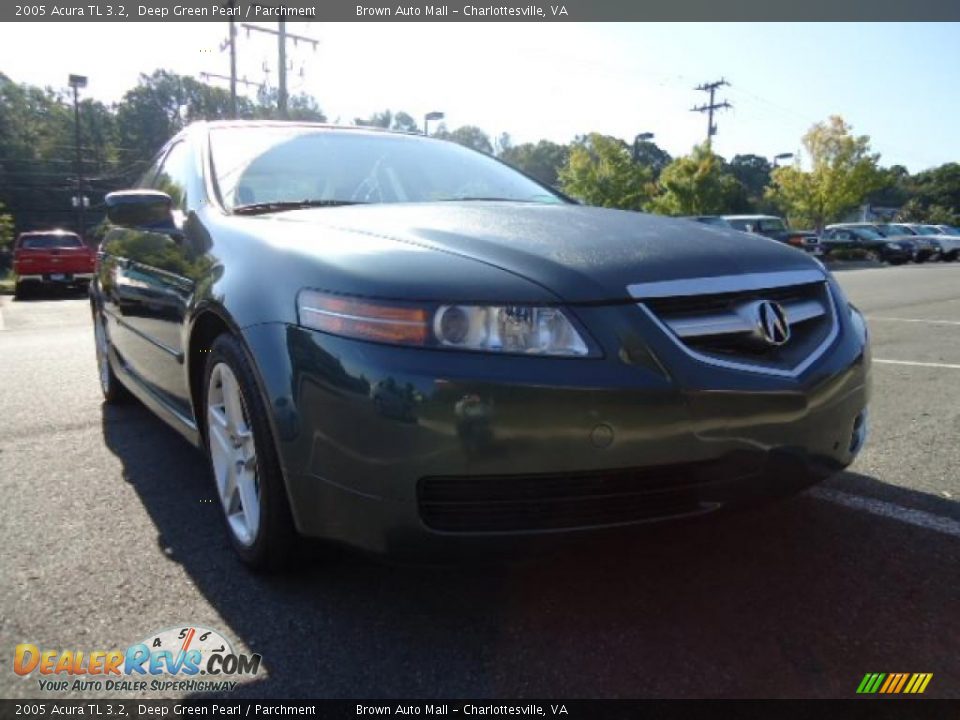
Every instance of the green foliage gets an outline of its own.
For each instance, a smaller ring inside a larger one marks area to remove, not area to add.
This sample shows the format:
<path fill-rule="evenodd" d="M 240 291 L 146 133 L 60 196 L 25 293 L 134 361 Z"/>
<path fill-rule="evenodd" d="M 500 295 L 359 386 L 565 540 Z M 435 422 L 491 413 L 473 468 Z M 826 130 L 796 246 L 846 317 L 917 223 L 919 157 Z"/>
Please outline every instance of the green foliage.
<path fill-rule="evenodd" d="M 419 128 L 416 122 L 412 116 L 405 112 L 401 111 L 394 114 L 391 110 L 387 109 L 382 112 L 376 112 L 368 118 L 356 118 L 354 122 L 358 125 L 372 127 L 377 127 L 407 132 L 419 132 Z"/>
<path fill-rule="evenodd" d="M 725 170 L 722 158 L 714 154 L 706 144 L 695 147 L 691 154 L 676 159 L 663 169 L 658 182 L 659 191 L 649 204 L 650 209 L 657 213 L 671 215 L 705 215 L 727 213 L 745 196 L 743 186 L 731 173 Z"/>
<path fill-rule="evenodd" d="M 755 212 L 764 213 L 771 213 L 776 210 L 765 198 L 765 191 L 771 180 L 772 164 L 764 157 L 753 154 L 737 154 L 727 166 L 728 171 L 740 182 L 744 189 L 745 199 L 740 207 L 730 209 L 730 212 L 749 213 Z"/>
<path fill-rule="evenodd" d="M 479 127 L 473 126 L 462 126 L 451 132 L 447 130 L 446 126 L 441 124 L 433 135 L 436 137 L 452 141 L 472 149 L 491 155 L 493 154 L 493 146 L 489 137 Z"/>
<path fill-rule="evenodd" d="M 112 108 L 91 99 L 80 99 L 80 129 L 81 161 L 84 180 L 83 194 L 90 199 L 90 208 L 86 213 L 86 229 L 95 228 L 103 216 L 102 198 L 106 193 L 131 186 L 142 174 L 159 148 L 186 124 L 199 120 L 227 119 L 232 111 L 229 93 L 167 70 L 158 70 L 149 75 L 141 75 L 137 84 Z M 58 227 L 75 229 L 75 213 L 71 201 L 76 192 L 76 146 L 72 92 L 18 84 L 0 72 L 0 197 L 15 217 L 17 230 Z M 244 118 L 277 118 L 275 89 L 260 92 L 257 102 L 238 97 L 238 115 Z M 325 117 L 313 97 L 301 94 L 288 98 L 288 117 L 295 120 L 325 121 Z M 394 121 L 404 122 L 401 112 Z"/>
<path fill-rule="evenodd" d="M 878 169 L 879 155 L 871 152 L 869 136 L 852 136 L 850 127 L 838 116 L 833 116 L 827 121 L 813 126 L 803 138 L 803 144 L 808 154 L 812 168 L 809 172 L 801 170 L 799 163 L 772 171 L 773 183 L 767 192 L 767 197 L 783 210 L 795 227 L 810 226 L 820 231 L 827 223 L 840 220 L 843 214 L 858 206 L 872 193 L 886 186 L 890 178 Z"/>
<path fill-rule="evenodd" d="M 650 168 L 634 163 L 628 146 L 621 140 L 609 136 L 593 133 L 577 141 L 570 149 L 567 161 L 559 173 L 561 187 L 564 192 L 591 205 L 641 211 L 651 196 L 653 174 Z"/>
<path fill-rule="evenodd" d="M 633 158 L 636 163 L 650 168 L 655 178 L 659 176 L 663 169 L 673 161 L 673 159 L 670 154 L 662 149 L 652 141 L 635 141 L 633 147 Z"/>
<path fill-rule="evenodd" d="M 7 212 L 3 203 L 0 203 L 0 251 L 11 249 L 14 238 L 14 223 L 13 216 Z"/>
<path fill-rule="evenodd" d="M 920 222 L 929 222 L 935 224 L 956 224 L 960 218 L 960 163 L 947 163 L 938 167 L 921 172 L 913 176 L 906 175 L 901 182 L 907 196 L 911 198 L 910 208 L 904 207 L 901 214 L 905 212 Z"/>
<path fill-rule="evenodd" d="M 559 182 L 558 175 L 560 171 L 567 163 L 570 151 L 569 146 L 557 144 L 547 140 L 542 140 L 535 144 L 529 143 L 508 146 L 499 153 L 500 159 L 549 186 L 557 186 Z"/>

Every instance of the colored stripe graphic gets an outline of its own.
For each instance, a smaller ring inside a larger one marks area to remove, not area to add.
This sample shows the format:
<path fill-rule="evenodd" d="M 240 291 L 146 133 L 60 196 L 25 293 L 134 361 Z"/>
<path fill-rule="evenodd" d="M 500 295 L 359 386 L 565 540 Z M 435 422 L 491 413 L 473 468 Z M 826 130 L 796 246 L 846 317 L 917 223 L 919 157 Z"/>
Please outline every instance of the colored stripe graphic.
<path fill-rule="evenodd" d="M 933 677 L 933 673 L 866 673 L 855 691 L 859 694 L 923 694 Z"/>

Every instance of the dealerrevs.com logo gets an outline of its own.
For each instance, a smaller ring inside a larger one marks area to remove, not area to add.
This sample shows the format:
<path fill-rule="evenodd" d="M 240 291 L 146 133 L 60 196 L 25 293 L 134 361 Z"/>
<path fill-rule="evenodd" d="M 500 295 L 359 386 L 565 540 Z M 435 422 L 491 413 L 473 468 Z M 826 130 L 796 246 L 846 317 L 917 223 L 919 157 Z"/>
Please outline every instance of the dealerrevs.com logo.
<path fill-rule="evenodd" d="M 231 643 L 218 631 L 198 626 L 183 626 L 163 630 L 152 634 L 122 650 L 76 650 L 46 649 L 30 643 L 17 644 L 14 654 L 14 672 L 22 677 L 36 676 L 40 691 L 96 691 L 119 692 L 171 691 L 194 692 L 234 690 L 240 678 L 255 676 L 259 672 L 262 658 L 259 654 L 234 653 Z"/>

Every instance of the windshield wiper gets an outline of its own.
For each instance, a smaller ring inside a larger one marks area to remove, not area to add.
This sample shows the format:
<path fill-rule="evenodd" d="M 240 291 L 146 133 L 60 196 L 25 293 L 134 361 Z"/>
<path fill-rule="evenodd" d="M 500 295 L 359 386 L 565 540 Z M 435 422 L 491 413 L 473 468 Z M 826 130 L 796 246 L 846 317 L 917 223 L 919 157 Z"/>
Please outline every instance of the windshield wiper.
<path fill-rule="evenodd" d="M 244 204 L 233 207 L 232 212 L 239 215 L 252 215 L 315 207 L 333 207 L 360 204 L 364 204 L 357 201 L 335 200 L 305 199 L 294 201 L 275 201 Z"/>
<path fill-rule="evenodd" d="M 441 198 L 435 201 L 440 202 L 454 202 L 477 201 L 515 202 L 539 202 L 535 200 L 528 200 L 515 198 L 495 197 L 463 196 L 465 197 L 459 197 Z"/>

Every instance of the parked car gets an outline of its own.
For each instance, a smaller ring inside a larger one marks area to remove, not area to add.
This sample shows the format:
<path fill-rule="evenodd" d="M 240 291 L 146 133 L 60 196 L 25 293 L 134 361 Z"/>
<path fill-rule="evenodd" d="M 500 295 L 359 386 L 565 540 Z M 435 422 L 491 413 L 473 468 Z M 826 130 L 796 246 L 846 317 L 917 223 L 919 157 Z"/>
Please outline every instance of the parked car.
<path fill-rule="evenodd" d="M 712 215 L 701 215 L 697 216 L 682 216 L 682 219 L 690 220 L 692 221 L 717 227 L 722 227 L 728 229 L 735 229 L 727 220 L 720 216 Z"/>
<path fill-rule="evenodd" d="M 873 226 L 886 237 L 893 241 L 903 239 L 910 239 L 916 246 L 915 262 L 920 263 L 940 255 L 941 247 L 936 239 L 920 234 L 905 224 L 895 223 L 879 223 Z"/>
<path fill-rule="evenodd" d="M 45 285 L 53 285 L 86 288 L 93 276 L 95 261 L 95 252 L 86 245 L 76 233 L 57 229 L 51 230 L 25 232 L 20 234 L 14 244 L 13 269 L 16 277 L 15 290 L 16 297 L 22 297 L 29 288 Z"/>
<path fill-rule="evenodd" d="M 817 233 L 811 230 L 798 230 L 790 229 L 783 218 L 767 215 L 726 215 L 722 218 L 729 223 L 735 230 L 763 235 L 798 248 L 815 255 L 822 255 L 823 251 Z"/>
<path fill-rule="evenodd" d="M 926 238 L 935 243 L 939 251 L 940 259 L 946 261 L 955 261 L 960 255 L 960 237 L 942 232 L 939 227 L 934 225 L 909 223 L 904 225 L 919 236 Z"/>
<path fill-rule="evenodd" d="M 854 459 L 866 439 L 870 359 L 865 321 L 820 263 L 777 243 L 654 215 L 582 206 L 485 155 L 443 140 L 378 130 L 295 123 L 218 122 L 189 126 L 166 145 L 136 188 L 106 196 L 108 222 L 90 295 L 99 378 L 106 403 L 120 402 L 129 391 L 207 455 L 230 540 L 240 557 L 253 567 L 274 567 L 289 559 L 297 535 L 328 539 L 377 552 L 440 556 L 674 518 L 699 516 L 748 501 L 786 495 L 839 472 Z M 130 272 L 156 293 L 130 292 Z"/>
<path fill-rule="evenodd" d="M 869 255 L 877 259 L 895 265 L 906 263 L 915 258 L 918 246 L 911 240 L 906 238 L 888 238 L 873 226 L 862 224 L 838 224 L 827 226 L 821 240 L 828 252 L 837 249 L 863 250 Z"/>

